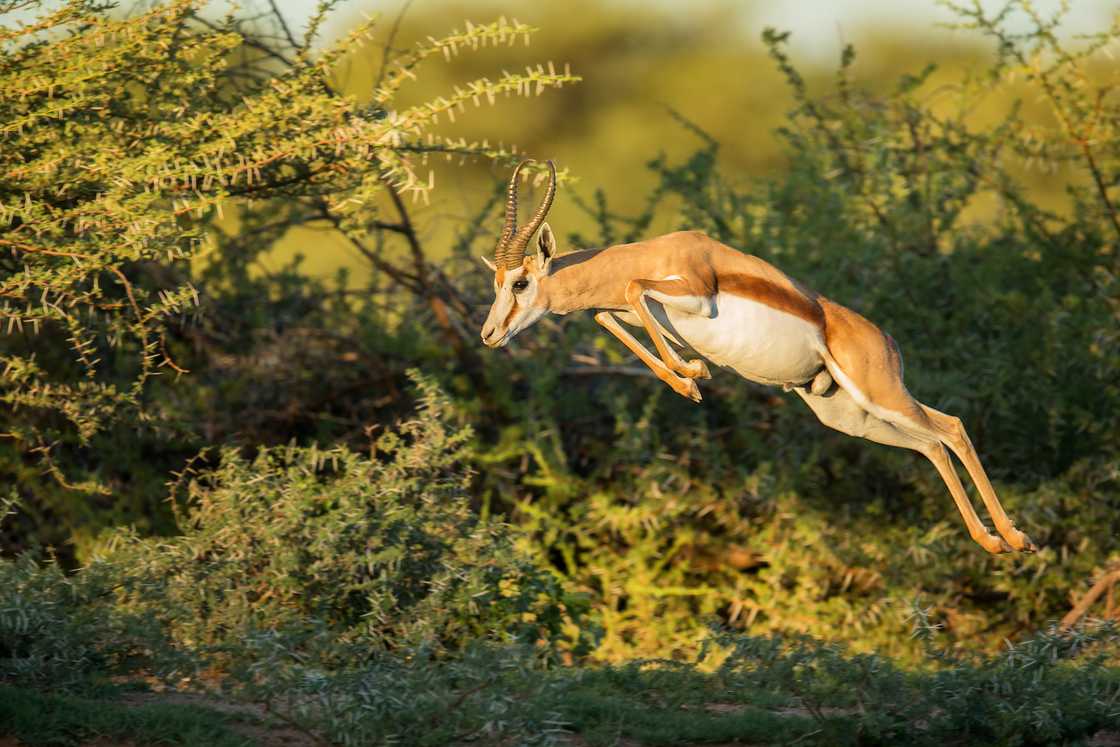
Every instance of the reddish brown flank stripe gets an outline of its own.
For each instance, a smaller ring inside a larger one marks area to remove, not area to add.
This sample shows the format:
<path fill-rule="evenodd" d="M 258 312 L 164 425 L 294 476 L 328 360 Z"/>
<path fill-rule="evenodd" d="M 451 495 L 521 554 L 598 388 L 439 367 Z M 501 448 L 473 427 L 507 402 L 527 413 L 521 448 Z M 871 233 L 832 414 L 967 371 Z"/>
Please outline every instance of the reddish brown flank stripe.
<path fill-rule="evenodd" d="M 718 278 L 718 291 L 746 298 L 795 316 L 818 326 L 824 327 L 824 314 L 818 302 L 793 289 L 786 288 L 761 278 L 743 274 L 734 274 Z"/>

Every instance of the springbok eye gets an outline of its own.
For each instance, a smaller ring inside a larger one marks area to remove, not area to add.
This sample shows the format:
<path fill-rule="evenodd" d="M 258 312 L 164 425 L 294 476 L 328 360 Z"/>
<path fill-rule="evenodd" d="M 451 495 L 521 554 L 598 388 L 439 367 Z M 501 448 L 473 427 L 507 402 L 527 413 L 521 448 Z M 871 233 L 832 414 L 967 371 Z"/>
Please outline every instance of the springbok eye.
<path fill-rule="evenodd" d="M 519 279 L 514 281 L 511 287 L 514 292 L 520 292 L 525 290 L 529 286 L 528 280 L 524 279 Z"/>

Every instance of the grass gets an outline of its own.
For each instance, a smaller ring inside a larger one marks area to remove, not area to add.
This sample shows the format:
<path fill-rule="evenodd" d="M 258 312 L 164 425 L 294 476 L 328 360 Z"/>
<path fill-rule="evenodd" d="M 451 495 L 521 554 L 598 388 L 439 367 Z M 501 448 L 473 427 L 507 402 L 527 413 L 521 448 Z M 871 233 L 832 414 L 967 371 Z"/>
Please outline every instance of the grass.
<path fill-rule="evenodd" d="M 621 737 L 649 745 L 707 744 L 734 740 L 760 744 L 785 743 L 812 735 L 820 727 L 811 718 L 792 709 L 790 699 L 761 691 L 732 693 L 715 685 L 714 678 L 687 667 L 666 666 L 664 662 L 659 667 L 649 668 L 638 665 L 587 669 L 573 673 L 575 681 L 558 691 L 552 706 L 561 714 L 569 729 L 579 734 L 591 745 L 615 745 Z"/>
<path fill-rule="evenodd" d="M 699 707 L 660 708 L 648 703 L 635 703 L 632 699 L 594 694 L 576 694 L 569 700 L 568 709 L 571 730 L 581 735 L 589 744 L 597 747 L 617 744 L 620 737 L 636 740 L 643 745 L 678 745 L 741 741 L 760 744 L 787 743 L 793 740 L 813 735 L 820 730 L 808 717 L 771 712 L 757 707 L 731 704 L 711 704 Z"/>
<path fill-rule="evenodd" d="M 128 740 L 145 745 L 177 745 L 207 747 L 245 747 L 255 744 L 253 740 L 237 733 L 230 727 L 235 718 L 215 710 L 192 704 L 153 703 L 135 705 L 68 695 L 43 694 L 32 690 L 0 684 L 0 735 L 12 736 L 30 747 L 54 745 L 76 745 L 98 739 Z"/>
<path fill-rule="evenodd" d="M 1036 681 L 1028 674 L 1019 682 L 1013 673 L 992 674 L 965 666 L 934 672 L 907 674 L 890 688 L 874 681 L 861 681 L 855 670 L 834 668 L 824 682 L 807 675 L 807 669 L 829 662 L 820 653 L 794 667 L 797 678 L 779 686 L 783 661 L 776 660 L 762 670 L 707 673 L 676 662 L 635 662 L 628 665 L 485 674 L 430 662 L 414 671 L 399 670 L 394 691 L 370 690 L 370 698 L 304 723 L 320 735 L 276 724 L 260 709 L 182 693 L 134 693 L 92 685 L 85 696 L 40 693 L 32 689 L 0 684 L 0 736 L 14 737 L 27 746 L 108 744 L 240 746 L 259 744 L 309 745 L 331 743 L 346 745 L 546 744 L 645 747 L 730 744 L 779 745 L 991 745 L 1114 744 L 1120 694 L 1120 674 L 1114 669 L 1061 667 Z M 837 657 L 830 662 L 838 668 L 851 660 Z"/>

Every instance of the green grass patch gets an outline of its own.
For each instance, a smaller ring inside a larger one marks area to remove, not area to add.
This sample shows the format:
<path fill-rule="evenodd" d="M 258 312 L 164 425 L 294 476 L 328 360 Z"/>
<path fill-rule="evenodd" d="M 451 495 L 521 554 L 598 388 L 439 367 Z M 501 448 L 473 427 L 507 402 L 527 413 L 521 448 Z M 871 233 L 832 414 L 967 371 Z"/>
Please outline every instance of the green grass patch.
<path fill-rule="evenodd" d="M 783 743 L 819 732 L 820 728 L 809 718 L 772 712 L 753 706 L 736 706 L 723 704 L 695 707 L 659 708 L 651 703 L 637 701 L 632 697 L 612 697 L 602 692 L 572 693 L 566 705 L 566 715 L 570 720 L 570 729 L 584 737 L 592 746 L 617 744 L 619 737 L 636 740 L 645 745 L 677 745 L 740 741 L 752 743 Z"/>
<path fill-rule="evenodd" d="M 254 744 L 252 740 L 237 734 L 230 726 L 232 717 L 198 705 L 156 703 L 131 705 L 68 695 L 46 694 L 27 689 L 0 684 L 0 735 L 11 736 L 32 747 L 52 745 L 76 745 L 88 740 L 106 738 L 132 741 L 142 745 L 197 745 L 201 747 L 246 747 Z"/>

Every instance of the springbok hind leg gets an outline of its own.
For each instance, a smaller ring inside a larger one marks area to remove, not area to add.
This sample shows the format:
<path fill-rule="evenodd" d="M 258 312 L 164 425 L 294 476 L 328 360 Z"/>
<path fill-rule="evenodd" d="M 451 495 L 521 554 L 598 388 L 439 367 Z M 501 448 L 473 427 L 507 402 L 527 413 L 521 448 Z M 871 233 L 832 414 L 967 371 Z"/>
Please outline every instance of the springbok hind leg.
<path fill-rule="evenodd" d="M 980 520 L 971 503 L 946 450 L 936 436 L 923 437 L 912 432 L 904 431 L 894 425 L 871 414 L 862 408 L 844 388 L 835 387 L 825 394 L 815 394 L 801 387 L 795 390 L 824 425 L 851 435 L 887 445 L 919 451 L 930 460 L 947 486 L 973 540 L 990 553 L 1009 552 L 1012 548 L 1005 541 L 990 533 Z"/>
<path fill-rule="evenodd" d="M 859 314 L 824 299 L 820 303 L 826 322 L 826 348 L 820 353 L 834 379 L 867 409 L 875 412 L 878 419 L 921 444 L 920 451 L 933 461 L 957 504 L 974 539 L 991 552 L 1033 548 L 1028 538 L 1013 527 L 1003 511 L 958 421 L 921 405 L 909 394 L 903 382 L 902 356 L 892 338 Z M 990 535 L 976 517 L 951 460 L 945 449 L 947 444 L 961 459 L 977 487 L 1003 539 Z M 869 432 L 865 437 L 881 441 Z"/>
<path fill-rule="evenodd" d="M 1003 508 L 988 478 L 975 449 L 960 419 L 938 411 L 925 405 L 920 405 L 925 414 L 937 430 L 942 440 L 962 462 L 977 488 L 998 532 L 1017 551 L 1035 552 L 1038 548 L 1027 535 L 1015 527 Z"/>

